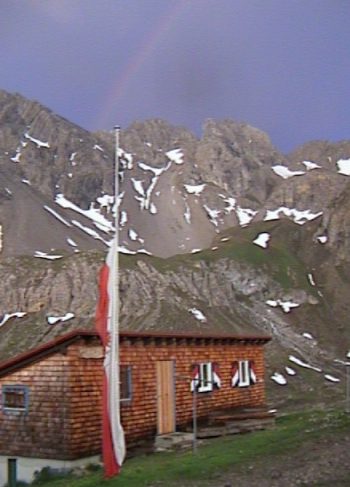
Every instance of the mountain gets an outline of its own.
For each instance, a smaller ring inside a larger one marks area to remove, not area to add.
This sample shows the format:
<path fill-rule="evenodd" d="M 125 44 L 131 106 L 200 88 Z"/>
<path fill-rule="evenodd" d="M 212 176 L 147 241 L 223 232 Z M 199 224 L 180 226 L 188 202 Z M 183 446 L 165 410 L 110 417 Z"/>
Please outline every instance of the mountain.
<path fill-rule="evenodd" d="M 119 214 L 121 269 L 121 327 L 126 328 L 270 334 L 273 339 L 267 350 L 269 394 L 276 404 L 329 400 L 339 401 L 343 393 L 346 355 L 349 349 L 349 251 L 350 141 L 336 143 L 313 141 L 286 155 L 281 154 L 262 131 L 248 125 L 230 120 L 205 122 L 200 140 L 185 128 L 172 126 L 160 119 L 134 123 L 121 133 Z M 38 103 L 19 96 L 0 91 L 0 337 L 0 355 L 2 359 L 42 343 L 73 328 L 92 326 L 96 304 L 98 272 L 114 234 L 113 168 L 114 135 L 106 132 L 90 133 L 53 113 Z"/>

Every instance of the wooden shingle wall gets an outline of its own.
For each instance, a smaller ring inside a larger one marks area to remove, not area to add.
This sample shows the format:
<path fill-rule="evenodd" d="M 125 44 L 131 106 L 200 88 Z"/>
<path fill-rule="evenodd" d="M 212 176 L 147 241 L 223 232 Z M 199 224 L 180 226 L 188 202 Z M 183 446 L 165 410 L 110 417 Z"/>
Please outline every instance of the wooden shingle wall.
<path fill-rule="evenodd" d="M 101 449 L 101 414 L 102 394 L 103 366 L 102 347 L 92 344 L 89 348 L 78 343 L 71 346 L 69 352 L 72 358 L 70 365 L 70 385 L 69 389 L 70 399 L 70 417 L 69 421 L 70 439 L 69 445 L 71 458 L 76 458 L 98 454 Z M 91 353 L 85 353 L 90 350 Z"/>
<path fill-rule="evenodd" d="M 160 360 L 174 360 L 176 380 L 175 390 L 176 406 L 176 425 L 180 426 L 190 422 L 192 418 L 192 400 L 193 396 L 190 390 L 192 364 L 203 362 L 216 362 L 219 366 L 222 384 L 220 389 L 197 394 L 197 413 L 199 417 L 204 417 L 216 409 L 240 406 L 259 406 L 265 404 L 264 365 L 263 346 L 245 344 L 203 343 L 192 343 L 177 341 L 170 342 L 133 340 L 122 342 L 121 351 L 121 364 L 132 365 L 132 401 L 122 407 L 122 421 L 128 441 L 132 441 L 141 436 L 146 437 L 156 434 L 157 417 L 156 380 L 156 362 Z M 257 377 L 257 383 L 248 387 L 240 388 L 231 388 L 231 377 L 232 363 L 237 360 L 254 360 Z"/>
<path fill-rule="evenodd" d="M 23 385 L 28 387 L 28 410 L 24 412 L 4 412 L 3 408 L 0 409 L 0 455 L 25 456 L 48 458 L 57 458 L 64 459 L 67 445 L 69 440 L 69 409 L 67 391 L 68 387 L 67 378 L 69 367 L 69 358 L 63 354 L 57 353 L 43 360 L 0 379 L 0 385 Z"/>
<path fill-rule="evenodd" d="M 70 460 L 99 453 L 101 444 L 101 404 L 102 360 L 101 355 L 88 354 L 88 358 L 82 357 L 81 350 L 96 349 L 96 339 L 91 344 L 83 339 L 67 347 L 63 353 L 57 352 L 0 379 L 0 385 L 24 385 L 28 387 L 28 410 L 24 412 L 6 412 L 0 407 L 0 454 L 5 455 Z M 98 349 L 103 350 L 99 345 Z"/>
<path fill-rule="evenodd" d="M 70 345 L 63 351 L 58 351 L 1 378 L 0 385 L 26 385 L 29 389 L 28 411 L 19 414 L 5 413 L 0 407 L 0 455 L 63 459 L 74 459 L 99 453 L 101 445 L 101 399 L 103 372 L 103 357 L 102 348 L 96 338 L 81 338 Z M 190 422 L 192 418 L 191 370 L 194 363 L 213 362 L 218 363 L 221 380 L 221 388 L 208 392 L 197 394 L 197 411 L 199 417 L 204 417 L 216 409 L 240 406 L 257 406 L 265 404 L 263 344 L 224 340 L 124 338 L 120 342 L 120 364 L 131 366 L 132 399 L 121 405 L 122 423 L 125 430 L 127 444 L 132 444 L 140 439 L 155 436 L 157 428 L 157 400 L 156 361 L 171 360 L 175 361 L 175 377 L 176 423 L 178 427 Z M 231 388 L 232 363 L 239 360 L 254 360 L 258 383 L 242 388 Z"/>

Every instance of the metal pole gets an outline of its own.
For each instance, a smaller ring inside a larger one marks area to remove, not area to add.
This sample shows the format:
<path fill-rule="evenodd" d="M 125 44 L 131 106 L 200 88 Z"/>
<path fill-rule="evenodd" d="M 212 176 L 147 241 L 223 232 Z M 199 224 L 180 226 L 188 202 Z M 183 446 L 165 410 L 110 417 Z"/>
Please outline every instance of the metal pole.
<path fill-rule="evenodd" d="M 9 458 L 8 461 L 8 487 L 16 487 L 17 485 L 17 459 L 15 458 Z"/>
<path fill-rule="evenodd" d="M 193 395 L 193 454 L 197 454 L 197 385 L 195 382 L 194 386 Z"/>
<path fill-rule="evenodd" d="M 113 267 L 115 279 L 113 293 L 112 303 L 114 319 L 112 325 L 111 350 L 111 358 L 114 364 L 116 364 L 117 376 L 118 384 L 115 384 L 118 391 L 120 386 L 119 381 L 119 279 L 119 251 L 118 253 L 119 245 L 119 208 L 118 204 L 119 196 L 119 143 L 120 129 L 119 125 L 114 127 L 115 132 L 115 136 L 114 185 L 115 215 L 114 221 L 115 227 L 115 237 L 114 239 L 115 251 L 113 255 Z M 119 391 L 118 396 L 119 398 Z"/>
<path fill-rule="evenodd" d="M 350 413 L 350 362 L 347 362 L 346 365 L 346 400 L 345 411 L 346 413 Z"/>
<path fill-rule="evenodd" d="M 114 185 L 115 207 L 115 229 L 116 237 L 118 237 L 118 233 L 119 219 L 118 217 L 119 213 L 117 204 L 119 193 L 119 146 L 120 130 L 120 126 L 116 126 L 114 127 L 115 135 L 115 143 L 114 166 Z"/>

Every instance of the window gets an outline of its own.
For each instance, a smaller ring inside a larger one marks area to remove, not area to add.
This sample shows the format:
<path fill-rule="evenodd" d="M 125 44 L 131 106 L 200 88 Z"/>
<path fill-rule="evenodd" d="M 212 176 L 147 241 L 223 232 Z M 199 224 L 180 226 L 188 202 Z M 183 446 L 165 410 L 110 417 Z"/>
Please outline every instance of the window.
<path fill-rule="evenodd" d="M 4 412 L 26 412 L 28 409 L 28 401 L 29 391 L 27 386 L 15 385 L 2 385 L 2 405 Z"/>
<path fill-rule="evenodd" d="M 238 386 L 241 387 L 249 386 L 250 384 L 249 362 L 248 360 L 243 360 L 245 361 L 239 361 L 239 381 Z"/>
<path fill-rule="evenodd" d="M 198 392 L 203 392 L 210 391 L 213 389 L 212 376 L 212 365 L 209 361 L 208 363 L 200 363 L 199 366 L 199 377 Z"/>
<path fill-rule="evenodd" d="M 254 361 L 247 360 L 233 361 L 232 368 L 231 383 L 232 387 L 246 387 L 256 383 L 257 381 Z"/>
<path fill-rule="evenodd" d="M 131 367 L 130 365 L 121 365 L 120 368 L 120 401 L 123 402 L 131 401 L 132 393 Z"/>
<path fill-rule="evenodd" d="M 191 391 L 203 392 L 212 391 L 214 385 L 218 387 L 220 386 L 216 383 L 214 383 L 217 376 L 217 372 L 215 375 L 213 364 L 209 362 L 194 364 L 192 367 Z"/>

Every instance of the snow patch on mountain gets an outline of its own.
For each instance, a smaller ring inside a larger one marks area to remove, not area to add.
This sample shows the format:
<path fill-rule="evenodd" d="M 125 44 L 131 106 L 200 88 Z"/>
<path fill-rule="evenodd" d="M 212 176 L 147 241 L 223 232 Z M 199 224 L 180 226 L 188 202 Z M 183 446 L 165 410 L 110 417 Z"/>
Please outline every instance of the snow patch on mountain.
<path fill-rule="evenodd" d="M 174 149 L 166 153 L 169 161 L 165 166 L 158 168 L 149 165 L 142 162 L 138 162 L 138 167 L 144 171 L 152 172 L 154 176 L 151 178 L 151 182 L 146 190 L 143 186 L 144 180 L 136 180 L 135 178 L 131 178 L 134 190 L 139 194 L 133 197 L 138 201 L 139 201 L 141 210 L 147 210 L 153 215 L 158 212 L 156 205 L 151 201 L 154 190 L 162 174 L 166 172 L 171 167 L 172 163 L 179 164 L 183 164 L 183 154 L 181 149 Z"/>
<path fill-rule="evenodd" d="M 50 255 L 45 252 L 37 251 L 35 251 L 34 256 L 34 257 L 41 258 L 49 260 L 57 260 L 62 258 L 64 256 L 60 255 Z"/>
<path fill-rule="evenodd" d="M 156 176 L 151 179 L 151 182 L 146 191 L 143 187 L 142 183 L 145 181 L 141 180 L 137 180 L 131 177 L 131 181 L 133 185 L 134 190 L 139 194 L 133 197 L 138 201 L 139 201 L 141 210 L 149 210 L 151 214 L 156 214 L 157 210 L 155 206 L 151 201 L 152 192 L 158 181 L 159 176 Z"/>
<path fill-rule="evenodd" d="M 297 365 L 301 366 L 301 367 L 313 370 L 317 372 L 322 372 L 322 369 L 318 367 L 314 366 L 311 365 L 296 357 L 292 355 L 290 355 L 289 358 L 289 360 Z"/>
<path fill-rule="evenodd" d="M 102 152 L 104 152 L 104 150 L 100 145 L 96 144 L 93 146 L 94 151 L 95 150 L 98 150 Z"/>
<path fill-rule="evenodd" d="M 224 201 L 227 205 L 225 206 L 224 211 L 226 214 L 230 214 L 231 212 L 235 210 L 236 206 L 236 199 L 233 197 L 224 197 Z"/>
<path fill-rule="evenodd" d="M 285 366 L 285 370 L 287 374 L 291 376 L 295 376 L 296 375 L 296 371 L 292 368 L 287 366 Z"/>
<path fill-rule="evenodd" d="M 75 317 L 74 313 L 69 312 L 62 316 L 47 316 L 47 320 L 48 324 L 53 325 L 59 322 L 64 322 L 70 320 Z"/>
<path fill-rule="evenodd" d="M 317 241 L 322 244 L 324 244 L 328 241 L 328 237 L 325 235 L 321 236 L 319 236 L 317 237 Z"/>
<path fill-rule="evenodd" d="M 138 165 L 140 168 L 141 169 L 145 171 L 148 171 L 152 172 L 155 176 L 159 176 L 164 172 L 170 167 L 170 163 L 166 166 L 162 168 L 156 168 L 148 165 L 142 162 L 139 162 Z"/>
<path fill-rule="evenodd" d="M 6 322 L 12 318 L 21 318 L 27 315 L 27 313 L 25 312 L 16 312 L 12 313 L 4 313 L 6 314 L 2 315 L 2 318 L 0 322 L 0 326 L 3 326 Z"/>
<path fill-rule="evenodd" d="M 15 156 L 14 156 L 9 159 L 13 162 L 18 163 L 20 162 L 21 152 L 17 150 Z"/>
<path fill-rule="evenodd" d="M 138 236 L 137 232 L 135 230 L 131 229 L 128 230 L 128 235 L 130 239 L 130 240 L 135 241 L 137 241 L 139 237 Z"/>
<path fill-rule="evenodd" d="M 132 251 L 127 248 L 124 246 L 119 246 L 118 248 L 118 252 L 121 253 L 125 254 L 134 255 L 136 254 L 136 251 Z"/>
<path fill-rule="evenodd" d="M 339 159 L 336 163 L 338 167 L 338 173 L 343 175 L 350 176 L 350 158 L 348 159 Z"/>
<path fill-rule="evenodd" d="M 145 196 L 145 192 L 142 184 L 143 182 L 143 180 L 136 180 L 135 178 L 131 178 L 131 181 L 134 189 L 137 193 L 143 197 Z"/>
<path fill-rule="evenodd" d="M 38 139 L 34 138 L 27 133 L 25 133 L 24 136 L 27 139 L 36 144 L 38 148 L 50 148 L 50 146 L 48 142 L 44 142 Z"/>
<path fill-rule="evenodd" d="M 302 161 L 302 164 L 304 164 L 306 168 L 307 172 L 308 171 L 316 169 L 323 167 L 311 161 Z"/>
<path fill-rule="evenodd" d="M 203 207 L 207 214 L 211 223 L 215 226 L 217 227 L 219 223 L 218 221 L 218 217 L 220 216 L 221 211 L 216 209 L 212 209 L 207 206 L 208 205 L 203 205 Z"/>
<path fill-rule="evenodd" d="M 128 153 L 121 148 L 119 148 L 117 153 L 120 165 L 123 169 L 131 170 L 133 167 L 133 155 L 130 153 Z"/>
<path fill-rule="evenodd" d="M 242 208 L 238 206 L 235 211 L 240 225 L 244 226 L 248 225 L 257 213 L 257 211 L 247 208 Z"/>
<path fill-rule="evenodd" d="M 76 242 L 72 239 L 68 237 L 67 236 L 67 240 L 66 238 L 68 244 L 71 246 L 76 248 L 77 246 Z"/>
<path fill-rule="evenodd" d="M 124 227 L 128 221 L 128 215 L 126 210 L 122 210 L 120 213 L 120 219 L 119 223 L 120 227 Z"/>
<path fill-rule="evenodd" d="M 276 372 L 274 372 L 274 373 L 271 377 L 272 380 L 279 385 L 287 385 L 287 380 L 283 375 L 283 374 Z"/>
<path fill-rule="evenodd" d="M 97 203 L 99 204 L 101 209 L 103 208 L 106 209 L 106 212 L 111 214 L 114 203 L 114 196 L 108 195 L 109 194 L 105 194 L 101 196 L 96 198 Z"/>
<path fill-rule="evenodd" d="M 71 154 L 69 158 L 69 162 L 70 161 L 72 166 L 75 166 L 76 164 L 75 157 L 77 153 L 75 152 L 71 153 Z"/>
<path fill-rule="evenodd" d="M 84 232 L 97 240 L 101 240 L 105 245 L 109 246 L 110 244 L 110 242 L 105 241 L 96 231 L 82 224 L 78 221 L 76 220 L 72 220 L 72 224 L 77 227 Z"/>
<path fill-rule="evenodd" d="M 308 280 L 311 286 L 314 286 L 312 287 L 316 286 L 315 280 L 313 275 L 311 274 L 313 273 L 308 273 L 307 278 L 308 276 Z"/>
<path fill-rule="evenodd" d="M 169 159 L 172 162 L 179 165 L 184 163 L 184 155 L 182 151 L 182 149 L 178 148 L 179 149 L 174 149 L 167 152 L 165 154 Z"/>
<path fill-rule="evenodd" d="M 143 248 L 139 249 L 135 252 L 138 253 L 144 254 L 152 256 L 153 254 L 145 249 Z"/>
<path fill-rule="evenodd" d="M 269 300 L 265 301 L 266 304 L 272 307 L 276 307 L 280 306 L 285 313 L 287 313 L 291 311 L 291 309 L 296 307 L 300 306 L 300 304 L 292 302 L 293 301 L 283 301 L 279 299 L 275 300 Z"/>
<path fill-rule="evenodd" d="M 184 187 L 188 194 L 194 194 L 195 196 L 199 196 L 203 191 L 206 186 L 206 184 L 194 185 L 184 184 Z"/>
<path fill-rule="evenodd" d="M 255 239 L 253 242 L 255 244 L 262 247 L 263 248 L 267 248 L 269 240 L 270 240 L 270 234 L 265 232 L 264 233 L 260 233 Z"/>
<path fill-rule="evenodd" d="M 101 214 L 100 209 L 94 208 L 93 204 L 92 202 L 91 206 L 89 210 L 84 210 L 72 202 L 65 198 L 63 194 L 57 194 L 55 200 L 56 203 L 63 208 L 70 209 L 75 211 L 83 215 L 99 226 L 101 229 L 101 227 L 107 232 L 114 231 L 114 227 L 112 223 Z"/>
<path fill-rule="evenodd" d="M 322 211 L 317 213 L 312 213 L 311 210 L 297 210 L 296 208 L 280 207 L 273 210 L 266 210 L 266 214 L 263 221 L 275 220 L 280 218 L 280 214 L 288 217 L 292 218 L 294 222 L 301 225 L 318 217 L 324 213 Z"/>
<path fill-rule="evenodd" d="M 276 174 L 284 179 L 287 179 L 296 176 L 304 175 L 306 173 L 303 171 L 291 171 L 288 167 L 281 165 L 274 165 L 276 166 L 272 166 L 272 169 L 275 173 Z"/>
<path fill-rule="evenodd" d="M 206 322 L 207 320 L 207 319 L 203 313 L 198 309 L 193 307 L 194 308 L 189 308 L 188 311 L 198 320 L 202 322 Z"/>
<path fill-rule="evenodd" d="M 185 221 L 189 224 L 191 224 L 191 213 L 190 208 L 186 202 L 185 204 L 185 208 L 184 217 Z"/>
<path fill-rule="evenodd" d="M 158 210 L 157 209 L 157 208 L 153 202 L 151 203 L 150 204 L 149 209 L 151 214 L 156 214 Z"/>
<path fill-rule="evenodd" d="M 331 382 L 336 383 L 340 382 L 340 379 L 333 376 L 329 374 L 325 374 L 324 376 L 326 380 L 330 381 Z"/>

